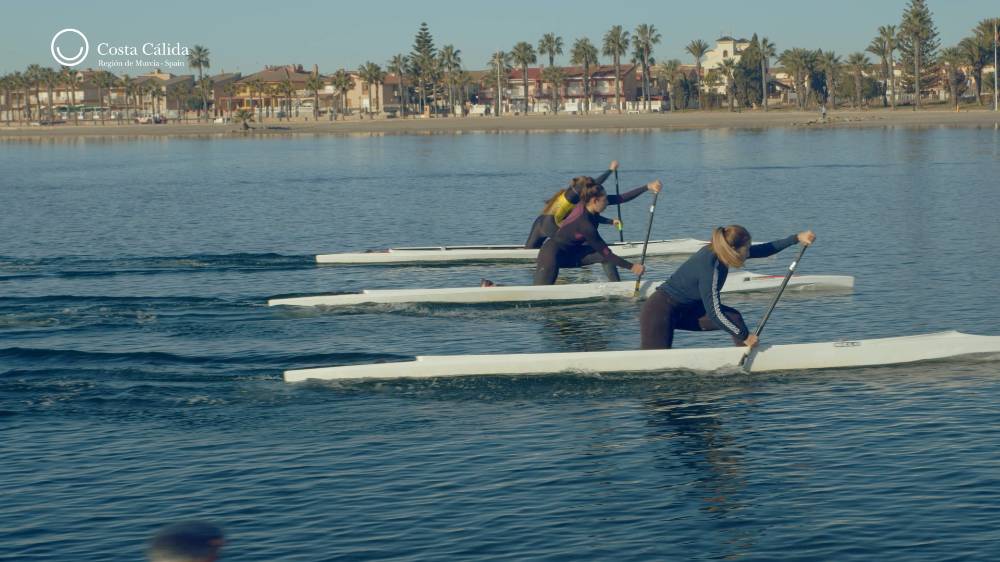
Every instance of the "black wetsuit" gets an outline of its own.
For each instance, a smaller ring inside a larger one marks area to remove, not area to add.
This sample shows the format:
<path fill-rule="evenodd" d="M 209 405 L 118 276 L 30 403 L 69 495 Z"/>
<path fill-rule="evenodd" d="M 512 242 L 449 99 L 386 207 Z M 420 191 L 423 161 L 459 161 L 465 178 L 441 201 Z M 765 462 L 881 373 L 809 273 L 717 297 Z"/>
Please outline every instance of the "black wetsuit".
<path fill-rule="evenodd" d="M 694 331 L 724 330 L 731 335 L 735 344 L 742 345 L 749 333 L 740 313 L 736 310 L 721 304 L 719 293 L 725 282 L 730 268 L 719 261 L 709 245 L 700 250 L 677 269 L 665 283 L 661 284 L 643 306 L 640 319 L 642 349 L 668 349 L 672 347 L 673 333 L 675 329 Z M 768 257 L 798 242 L 796 234 L 783 239 L 764 244 L 752 245 L 749 252 L 749 258 Z"/>
<path fill-rule="evenodd" d="M 534 279 L 534 285 L 553 285 L 561 267 L 579 267 L 601 262 L 610 281 L 621 281 L 616 267 L 630 269 L 633 264 L 614 254 L 598 233 L 598 216 L 587 211 L 584 203 L 579 203 L 565 219 L 555 234 L 544 243 L 538 254 Z"/>
<path fill-rule="evenodd" d="M 540 248 L 547 238 L 551 238 L 559 228 L 552 214 L 543 213 L 535 219 L 524 248 Z M 648 190 L 647 186 L 640 186 L 621 195 L 608 195 L 608 205 L 614 205 L 631 201 Z M 575 186 L 564 189 L 565 199 L 575 205 L 579 203 L 581 195 Z M 611 173 L 610 169 L 594 179 L 597 184 L 603 184 Z M 601 217 L 597 220 L 602 224 L 612 224 L 613 220 Z"/>

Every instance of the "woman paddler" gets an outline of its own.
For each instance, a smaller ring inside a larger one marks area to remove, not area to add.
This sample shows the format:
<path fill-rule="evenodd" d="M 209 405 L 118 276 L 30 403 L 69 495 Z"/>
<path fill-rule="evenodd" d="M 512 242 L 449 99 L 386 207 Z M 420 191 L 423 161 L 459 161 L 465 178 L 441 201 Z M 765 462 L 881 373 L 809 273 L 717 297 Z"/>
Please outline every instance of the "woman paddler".
<path fill-rule="evenodd" d="M 603 186 L 588 176 L 581 192 L 580 201 L 567 216 L 553 236 L 542 245 L 537 258 L 533 285 L 553 285 L 558 275 L 560 268 L 579 267 L 596 263 L 601 263 L 610 281 L 621 281 L 617 269 L 621 267 L 630 270 L 637 275 L 641 275 L 645 270 L 643 265 L 629 262 L 614 254 L 598 233 L 600 214 L 609 205 L 609 198 Z M 641 188 L 659 192 L 661 188 L 661 181 L 656 180 Z"/>
<path fill-rule="evenodd" d="M 546 202 L 541 213 L 534 222 L 524 247 L 532 249 L 541 248 L 546 239 L 552 237 L 566 217 L 580 201 L 581 194 L 588 182 L 599 184 L 603 184 L 610 174 L 618 168 L 617 160 L 610 162 L 609 169 L 596 178 L 585 176 L 579 176 L 572 179 L 569 186 L 559 191 Z M 649 190 L 649 183 L 629 191 L 621 195 L 608 195 L 608 203 L 612 205 L 628 202 Z M 616 219 L 609 219 L 599 216 L 597 221 L 601 224 L 614 224 L 620 228 L 620 222 Z"/>
<path fill-rule="evenodd" d="M 702 248 L 678 268 L 665 283 L 661 284 L 643 306 L 640 317 L 641 349 L 668 349 L 672 347 L 674 330 L 707 331 L 722 329 L 730 334 L 735 344 L 753 347 L 757 345 L 757 337 L 749 333 L 741 315 L 737 310 L 721 304 L 719 293 L 725 282 L 730 267 L 738 268 L 743 266 L 746 259 L 768 257 L 796 243 L 810 245 L 815 239 L 815 233 L 807 230 L 786 238 L 763 244 L 751 245 L 751 235 L 744 227 L 737 225 L 716 228 L 713 232 L 710 244 Z"/>

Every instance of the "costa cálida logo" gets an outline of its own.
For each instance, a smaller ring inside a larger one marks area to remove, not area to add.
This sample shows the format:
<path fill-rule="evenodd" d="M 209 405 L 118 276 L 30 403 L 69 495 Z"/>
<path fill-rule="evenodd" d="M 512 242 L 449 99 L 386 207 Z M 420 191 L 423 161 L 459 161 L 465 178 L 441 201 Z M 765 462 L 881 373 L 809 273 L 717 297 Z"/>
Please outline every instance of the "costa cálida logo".
<path fill-rule="evenodd" d="M 59 65 L 71 67 L 81 64 L 86 58 L 89 52 L 89 43 L 86 36 L 79 30 L 71 28 L 67 28 L 59 31 L 53 37 L 50 46 L 50 50 L 53 57 Z"/>
<path fill-rule="evenodd" d="M 99 58 L 96 62 L 96 67 L 109 69 L 148 68 L 179 68 L 186 66 L 186 58 L 190 52 L 187 46 L 179 42 L 149 42 L 133 44 L 105 41 L 96 43 L 96 51 Z M 81 31 L 71 28 L 59 30 L 53 37 L 50 45 L 52 57 L 59 65 L 70 67 L 79 65 L 85 61 L 90 51 L 90 41 Z"/>

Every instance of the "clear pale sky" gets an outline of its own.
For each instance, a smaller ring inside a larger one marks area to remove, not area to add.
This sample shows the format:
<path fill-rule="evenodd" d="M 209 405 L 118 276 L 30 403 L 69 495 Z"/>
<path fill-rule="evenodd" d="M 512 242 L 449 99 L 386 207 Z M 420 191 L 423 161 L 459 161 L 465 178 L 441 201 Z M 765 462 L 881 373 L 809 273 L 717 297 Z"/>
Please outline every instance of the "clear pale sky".
<path fill-rule="evenodd" d="M 536 43 L 545 32 L 556 32 L 568 46 L 578 37 L 587 36 L 600 48 L 601 37 L 610 26 L 619 24 L 630 30 L 642 22 L 655 25 L 664 38 L 653 54 L 659 60 L 675 58 L 692 63 L 683 46 L 696 37 L 711 43 L 723 34 L 749 38 L 755 32 L 774 41 L 779 51 L 790 47 L 819 48 L 844 54 L 865 49 L 880 25 L 898 24 L 907 0 L 719 0 L 699 3 L 668 0 L 626 0 L 626 8 L 613 8 L 617 2 L 547 0 L 490 2 L 439 0 L 423 2 L 389 0 L 350 3 L 306 1 L 260 4 L 250 1 L 175 0 L 171 2 L 103 1 L 88 3 L 55 0 L 47 2 L 4 2 L 0 12 L 0 74 L 21 69 L 32 63 L 56 66 L 48 51 L 53 34 L 66 27 L 81 29 L 93 43 L 100 41 L 138 45 L 148 41 L 204 45 L 210 49 L 211 71 L 255 72 L 266 64 L 318 64 L 324 74 L 341 67 L 354 68 L 369 60 L 383 65 L 394 53 L 409 53 L 420 22 L 427 21 L 437 47 L 450 43 L 460 50 L 465 69 L 485 69 L 490 53 L 498 49 L 509 50 L 518 40 Z M 996 0 L 928 0 L 943 47 L 957 43 L 981 19 L 1000 16 L 1000 3 Z M 93 44 L 91 54 L 81 68 L 92 66 L 96 61 Z M 566 54 L 557 63 L 568 64 Z"/>

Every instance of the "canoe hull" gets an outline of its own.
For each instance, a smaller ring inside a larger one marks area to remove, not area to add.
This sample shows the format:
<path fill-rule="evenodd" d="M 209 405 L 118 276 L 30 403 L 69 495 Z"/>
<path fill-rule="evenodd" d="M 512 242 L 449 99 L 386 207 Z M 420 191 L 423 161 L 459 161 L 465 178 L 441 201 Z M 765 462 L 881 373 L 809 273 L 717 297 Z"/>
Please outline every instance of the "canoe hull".
<path fill-rule="evenodd" d="M 298 382 L 314 379 L 418 378 L 491 375 L 538 375 L 567 372 L 601 373 L 691 371 L 713 371 L 737 368 L 744 352 L 744 347 L 556 353 L 436 356 L 419 356 L 412 361 L 356 365 L 284 371 L 285 382 Z M 1000 360 L 1000 336 L 980 336 L 952 331 L 922 335 L 876 339 L 762 346 L 747 363 L 751 372 L 803 370 L 901 364 L 979 354 L 996 354 Z"/>
<path fill-rule="evenodd" d="M 322 254 L 316 256 L 316 262 L 322 264 L 390 264 L 498 261 L 534 261 L 538 253 L 538 249 L 526 249 L 520 246 L 502 245 L 485 246 L 454 246 L 432 247 L 392 248 L 386 250 L 352 253 Z M 688 238 L 686 239 L 660 240 L 650 241 L 646 256 L 690 255 L 702 248 L 707 242 Z M 641 257 L 643 242 L 610 243 L 613 252 L 624 258 Z"/>
<path fill-rule="evenodd" d="M 368 290 L 358 293 L 319 295 L 269 299 L 268 306 L 325 306 L 329 307 L 368 304 L 435 303 L 462 304 L 477 304 L 515 302 L 580 301 L 604 298 L 629 298 L 634 296 L 635 281 L 576 284 L 563 284 L 547 286 L 510 286 L 421 289 Z M 764 275 L 747 272 L 732 272 L 721 291 L 725 293 L 749 293 L 775 290 L 782 282 L 783 276 Z M 854 278 L 850 276 L 805 275 L 792 277 L 787 290 L 851 290 L 854 285 Z M 640 285 L 640 298 L 648 298 L 663 280 L 645 280 Z"/>

